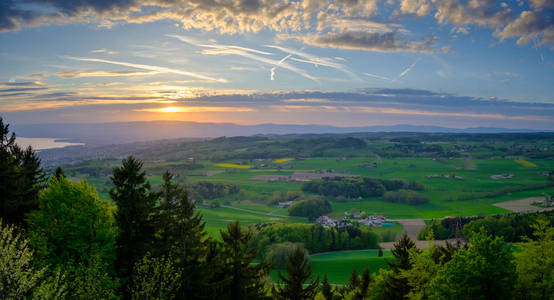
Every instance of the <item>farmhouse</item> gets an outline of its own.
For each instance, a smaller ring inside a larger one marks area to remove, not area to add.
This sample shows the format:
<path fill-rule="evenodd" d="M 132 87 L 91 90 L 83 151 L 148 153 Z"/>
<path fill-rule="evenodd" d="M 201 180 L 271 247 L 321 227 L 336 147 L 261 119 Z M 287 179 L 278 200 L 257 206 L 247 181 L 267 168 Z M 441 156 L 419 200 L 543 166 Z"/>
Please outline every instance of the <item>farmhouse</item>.
<path fill-rule="evenodd" d="M 290 207 L 293 203 L 293 201 L 288 201 L 284 202 L 279 202 L 278 204 L 278 208 L 286 208 Z"/>

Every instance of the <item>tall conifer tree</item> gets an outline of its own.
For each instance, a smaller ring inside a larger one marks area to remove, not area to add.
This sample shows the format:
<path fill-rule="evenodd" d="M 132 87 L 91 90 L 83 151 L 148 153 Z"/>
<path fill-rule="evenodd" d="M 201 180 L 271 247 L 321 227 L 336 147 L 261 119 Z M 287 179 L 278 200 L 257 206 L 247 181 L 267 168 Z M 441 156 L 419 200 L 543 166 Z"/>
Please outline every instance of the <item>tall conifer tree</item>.
<path fill-rule="evenodd" d="M 133 267 L 144 255 L 149 250 L 153 242 L 154 228 L 152 218 L 154 211 L 155 202 L 157 195 L 151 191 L 151 187 L 146 178 L 146 174 L 142 169 L 143 163 L 131 156 L 122 160 L 122 166 L 113 168 L 113 175 L 110 177 L 114 186 L 109 192 L 110 196 L 117 206 L 117 211 L 115 215 L 116 222 L 119 228 L 119 233 L 117 239 L 117 246 L 118 256 L 116 261 L 116 265 L 122 278 L 127 279 L 133 272 Z M 124 291 L 127 290 L 125 286 Z"/>
<path fill-rule="evenodd" d="M 303 285 L 312 278 L 312 270 L 305 251 L 302 247 L 296 247 L 294 252 L 290 253 L 287 263 L 287 271 L 288 279 L 279 272 L 278 275 L 280 281 L 283 285 L 278 287 L 274 285 L 272 292 L 275 299 L 301 300 L 314 298 L 317 290 L 319 280 L 311 281 L 305 286 Z"/>

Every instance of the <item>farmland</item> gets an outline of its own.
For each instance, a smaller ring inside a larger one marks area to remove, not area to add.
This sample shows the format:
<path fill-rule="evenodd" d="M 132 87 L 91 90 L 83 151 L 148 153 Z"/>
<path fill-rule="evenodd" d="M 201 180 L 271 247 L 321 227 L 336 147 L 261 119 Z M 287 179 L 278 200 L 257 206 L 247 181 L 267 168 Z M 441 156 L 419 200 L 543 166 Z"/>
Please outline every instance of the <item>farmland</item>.
<path fill-rule="evenodd" d="M 453 135 L 446 137 L 423 135 L 407 138 L 381 136 L 375 137 L 346 136 L 293 138 L 281 137 L 261 138 L 217 139 L 208 141 L 159 145 L 133 154 L 144 161 L 144 169 L 155 191 L 162 181 L 161 175 L 167 169 L 176 175 L 176 181 L 194 191 L 196 185 L 207 182 L 224 186 L 235 185 L 238 190 L 232 193 L 224 191 L 220 196 L 207 198 L 190 191 L 189 197 L 194 200 L 206 223 L 206 230 L 212 237 L 219 238 L 219 231 L 232 221 L 239 220 L 243 226 L 268 223 L 311 223 L 308 218 L 288 216 L 288 208 L 278 208 L 277 202 L 296 201 L 322 196 L 302 191 L 302 186 L 307 181 L 328 176 L 334 177 L 371 178 L 382 180 L 399 180 L 418 183 L 423 188 L 417 192 L 430 200 L 426 203 L 417 205 L 386 202 L 382 196 L 348 198 L 342 197 L 325 197 L 333 211 L 327 215 L 335 219 L 343 218 L 345 214 L 362 213 L 369 215 L 381 215 L 390 219 L 428 219 L 449 216 L 477 216 L 499 214 L 510 212 L 496 203 L 554 194 L 554 188 L 548 176 L 554 169 L 554 136 L 546 134 L 537 136 L 514 136 L 494 135 L 490 137 L 494 142 L 486 142 L 482 136 Z M 376 252 L 341 252 L 312 255 L 312 264 L 316 275 L 327 273 L 332 283 L 344 283 L 352 269 L 368 266 L 373 272 L 386 265 L 381 258 L 371 256 Z M 113 167 L 120 164 L 120 158 L 107 158 L 82 161 L 61 166 L 68 176 L 75 181 L 86 179 L 98 189 L 101 197 L 109 201 L 108 191 L 111 186 L 109 176 Z M 371 229 L 381 237 L 401 234 L 404 229 L 395 222 L 392 227 L 375 227 Z M 391 254 L 385 251 L 385 257 Z"/>

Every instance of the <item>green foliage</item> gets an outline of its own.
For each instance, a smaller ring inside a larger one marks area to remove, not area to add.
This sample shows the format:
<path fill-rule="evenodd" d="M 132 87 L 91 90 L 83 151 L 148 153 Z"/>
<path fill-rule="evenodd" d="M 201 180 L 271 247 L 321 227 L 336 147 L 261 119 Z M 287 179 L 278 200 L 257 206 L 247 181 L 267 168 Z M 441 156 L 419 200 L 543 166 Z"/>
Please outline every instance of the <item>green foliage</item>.
<path fill-rule="evenodd" d="M 494 238 L 482 232 L 474 235 L 470 241 L 470 245 L 467 249 L 463 248 L 458 250 L 454 255 L 450 261 L 445 264 L 437 273 L 430 283 L 430 299 L 508 299 L 512 296 L 516 279 L 516 269 L 514 261 L 514 257 L 510 245 L 505 245 L 503 239 L 498 237 Z"/>
<path fill-rule="evenodd" d="M 289 256 L 287 264 L 287 272 L 288 278 L 284 276 L 279 272 L 278 274 L 280 285 L 273 286 L 272 292 L 274 299 L 302 300 L 303 299 L 313 299 L 316 295 L 319 280 L 308 282 L 312 277 L 312 271 L 305 250 L 300 247 L 296 247 L 293 253 Z"/>
<path fill-rule="evenodd" d="M 0 217 L 7 223 L 25 226 L 24 219 L 26 214 L 38 208 L 38 193 L 40 189 L 44 187 L 45 177 L 40 166 L 40 160 L 32 148 L 21 149 L 16 143 L 16 137 L 14 133 L 9 136 L 9 124 L 4 125 L 2 118 L 0 116 Z"/>
<path fill-rule="evenodd" d="M 415 244 L 405 233 L 395 244 L 391 252 L 395 256 L 395 261 L 391 262 L 388 262 L 392 272 L 388 274 L 385 280 L 385 296 L 389 299 L 402 299 L 409 292 L 410 288 L 408 284 L 408 280 L 402 276 L 402 272 L 412 269 L 412 263 L 410 260 L 410 252 L 417 251 Z"/>
<path fill-rule="evenodd" d="M 198 199 L 212 199 L 235 195 L 239 193 L 240 189 L 237 185 L 233 184 L 226 184 L 214 183 L 206 181 L 200 181 L 196 183 L 189 186 L 188 187 L 191 193 L 191 195 Z"/>
<path fill-rule="evenodd" d="M 98 255 L 101 260 L 107 262 L 113 262 L 115 255 L 114 249 L 116 230 L 107 202 L 100 200 L 94 187 L 89 185 L 85 182 L 73 183 L 63 177 L 59 179 L 53 177 L 50 182 L 49 188 L 40 193 L 38 210 L 30 214 L 28 219 L 31 244 L 36 251 L 36 255 L 43 265 L 57 266 L 70 262 L 77 264 L 91 261 L 94 256 Z"/>
<path fill-rule="evenodd" d="M 63 177 L 58 178 L 52 177 L 49 188 L 41 192 L 39 198 L 39 210 L 32 212 L 28 217 L 29 226 L 30 242 L 35 250 L 37 264 L 41 266 L 48 266 L 52 270 L 59 269 L 64 273 L 68 284 L 69 295 L 73 298 L 84 298 L 92 292 L 104 291 L 109 294 L 116 285 L 109 275 L 114 273 L 113 264 L 116 255 L 115 246 L 116 228 L 107 202 L 98 199 L 96 190 L 85 182 L 73 183 Z M 91 281 L 91 275 L 95 280 Z"/>
<path fill-rule="evenodd" d="M 358 228 L 354 227 L 332 228 L 324 227 L 320 225 L 294 223 L 290 224 L 267 223 L 254 226 L 257 231 L 253 241 L 260 249 L 264 258 L 270 245 L 277 243 L 291 242 L 292 243 L 302 243 L 305 249 L 312 253 L 341 250 L 346 250 L 378 248 L 378 235 L 367 228 L 362 227 Z"/>
<path fill-rule="evenodd" d="M 330 203 L 327 199 L 315 198 L 314 199 L 302 200 L 295 202 L 289 209 L 289 215 L 294 216 L 304 217 L 308 217 L 310 220 L 314 220 L 318 217 L 332 212 L 332 208 Z"/>
<path fill-rule="evenodd" d="M 265 256 L 267 261 L 273 268 L 280 269 L 285 269 L 289 254 L 290 255 L 294 251 L 296 247 L 303 247 L 303 243 L 297 243 L 286 242 L 270 245 Z"/>
<path fill-rule="evenodd" d="M 543 218 L 547 219 L 551 222 L 554 222 L 554 211 L 546 211 L 548 212 L 524 214 L 511 214 L 499 216 L 489 216 L 476 220 L 470 222 L 464 226 L 463 231 L 465 237 L 470 238 L 475 234 L 483 230 L 488 234 L 497 237 L 503 237 L 505 241 L 514 242 L 522 241 L 522 237 L 533 238 L 533 234 L 534 230 L 533 225 L 538 219 Z"/>
<path fill-rule="evenodd" d="M 171 300 L 176 298 L 178 292 L 181 284 L 181 271 L 173 265 L 173 257 L 151 257 L 148 253 L 134 267 L 133 282 L 130 288 L 130 298 L 144 300 L 163 300 L 167 299 Z"/>
<path fill-rule="evenodd" d="M 387 191 L 384 195 L 383 199 L 387 202 L 400 203 L 411 205 L 416 205 L 428 203 L 429 199 L 425 196 L 417 192 L 410 190 L 401 189 L 397 191 Z"/>
<path fill-rule="evenodd" d="M 320 286 L 321 293 L 325 300 L 333 300 L 334 292 L 332 287 L 329 282 L 326 274 L 325 274 L 321 283 L 321 288 Z"/>
<path fill-rule="evenodd" d="M 238 221 L 227 225 L 227 230 L 220 232 L 222 241 L 221 246 L 221 253 L 224 265 L 222 270 L 225 278 L 225 283 L 220 297 L 231 299 L 260 299 L 264 297 L 266 293 L 265 281 L 269 270 L 269 265 L 263 262 L 258 264 L 253 264 L 254 260 L 258 257 L 259 251 L 257 247 L 251 244 L 252 234 L 250 230 L 241 228 Z"/>
<path fill-rule="evenodd" d="M 387 191 L 403 189 L 413 189 L 422 190 L 424 186 L 420 183 L 412 182 L 408 182 L 401 180 L 393 180 L 379 179 L 364 177 L 335 177 L 331 178 L 324 178 L 320 180 L 314 180 L 306 182 L 302 185 L 302 191 L 314 193 L 324 196 L 335 197 L 341 196 L 348 198 L 356 198 L 360 197 L 365 198 L 369 197 L 382 196 Z"/>
<path fill-rule="evenodd" d="M 554 294 L 554 229 L 548 220 L 542 219 L 538 219 L 536 223 L 531 226 L 534 228 L 534 240 L 527 238 L 525 243 L 518 244 L 518 248 L 522 251 L 515 253 L 516 261 L 516 269 L 518 276 L 516 287 L 516 296 L 521 299 L 545 299 L 552 298 Z"/>
<path fill-rule="evenodd" d="M 116 222 L 119 228 L 119 233 L 117 237 L 117 247 L 118 253 L 116 263 L 119 273 L 122 278 L 126 278 L 133 273 L 132 270 L 135 263 L 150 250 L 150 246 L 153 239 L 154 229 L 153 222 L 151 218 L 157 196 L 156 194 L 151 192 L 151 188 L 149 183 L 146 179 L 146 174 L 142 169 L 143 163 L 132 157 L 128 157 L 122 161 L 122 166 L 113 169 L 113 174 L 110 178 L 114 186 L 109 193 L 111 198 L 116 204 L 118 208 L 115 216 Z"/>
<path fill-rule="evenodd" d="M 28 298 L 39 299 L 59 299 L 65 296 L 65 288 L 63 275 L 56 271 L 55 276 L 46 277 L 47 268 L 36 269 L 32 267 L 33 251 L 29 246 L 29 242 L 21 234 L 16 232 L 16 228 L 12 225 L 5 226 L 0 219 L 0 299 L 12 300 Z"/>

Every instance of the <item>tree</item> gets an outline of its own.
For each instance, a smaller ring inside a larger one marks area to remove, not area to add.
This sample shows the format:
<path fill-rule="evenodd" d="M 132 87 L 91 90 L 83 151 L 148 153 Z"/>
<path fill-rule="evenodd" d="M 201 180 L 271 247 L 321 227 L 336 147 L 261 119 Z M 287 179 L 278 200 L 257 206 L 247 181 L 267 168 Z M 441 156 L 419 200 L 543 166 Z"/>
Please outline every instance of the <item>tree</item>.
<path fill-rule="evenodd" d="M 482 231 L 473 236 L 470 240 L 470 245 L 467 249 L 463 248 L 459 249 L 454 255 L 450 261 L 445 264 L 437 273 L 430 283 L 430 299 L 510 299 L 513 293 L 514 287 L 516 280 L 516 268 L 514 262 L 514 257 L 511 249 L 511 245 L 506 245 L 501 237 L 493 238 Z"/>
<path fill-rule="evenodd" d="M 62 176 L 65 177 L 65 175 L 61 167 L 58 166 L 55 171 L 54 176 L 55 177 L 59 180 Z"/>
<path fill-rule="evenodd" d="M 30 146 L 23 150 L 16 143 L 16 137 L 14 133 L 9 136 L 9 124 L 4 125 L 2 118 L 0 116 L 0 216 L 5 222 L 22 226 L 26 225 L 24 221 L 26 214 L 38 208 L 38 191 L 44 187 L 45 177 L 40 166 L 40 160 L 33 149 Z"/>
<path fill-rule="evenodd" d="M 264 262 L 257 264 L 253 264 L 254 260 L 258 257 L 258 248 L 252 245 L 251 241 L 252 237 L 252 232 L 241 228 L 239 222 L 235 222 L 227 224 L 227 229 L 220 231 L 222 241 L 221 245 L 224 267 L 223 271 L 227 278 L 227 285 L 223 292 L 230 299 L 260 299 L 264 297 L 266 292 L 265 283 L 265 279 L 268 273 L 269 265 Z"/>
<path fill-rule="evenodd" d="M 321 292 L 325 300 L 332 300 L 334 295 L 333 289 L 332 288 L 329 282 L 326 274 L 325 274 L 321 283 Z"/>
<path fill-rule="evenodd" d="M 173 264 L 182 272 L 181 278 L 182 282 L 179 294 L 192 296 L 204 293 L 203 289 L 209 282 L 211 268 L 206 264 L 206 257 L 208 254 L 208 248 L 209 238 L 204 230 L 205 224 L 200 214 L 195 211 L 195 205 L 189 200 L 188 195 L 183 187 L 173 182 L 173 175 L 166 171 L 162 176 L 164 180 L 161 187 L 161 195 L 157 221 L 158 227 L 157 234 L 159 237 L 155 251 L 158 254 L 171 256 L 174 260 Z"/>
<path fill-rule="evenodd" d="M 516 268 L 518 275 L 516 286 L 517 297 L 523 299 L 547 299 L 549 295 L 554 295 L 554 227 L 551 226 L 549 221 L 544 219 L 538 219 L 536 223 L 531 226 L 535 229 L 534 236 L 536 240 L 526 239 L 526 243 L 522 243 L 517 246 L 522 252 L 515 253 L 516 261 Z"/>
<path fill-rule="evenodd" d="M 406 279 L 400 276 L 402 271 L 410 269 L 412 265 L 410 259 L 410 250 L 415 248 L 415 244 L 405 233 L 394 245 L 393 249 L 391 251 L 395 258 L 395 262 L 387 262 L 391 269 L 392 273 L 387 277 L 385 282 L 386 284 L 385 294 L 388 299 L 403 299 L 406 294 L 411 290 Z"/>
<path fill-rule="evenodd" d="M 319 280 L 317 279 L 308 283 L 304 286 L 305 283 L 312 278 L 312 270 L 307 257 L 307 254 L 304 249 L 300 247 L 296 247 L 294 252 L 289 256 L 287 264 L 287 272 L 288 278 L 286 278 L 279 270 L 278 275 L 281 286 L 275 285 L 272 289 L 273 298 L 280 299 L 300 300 L 303 299 L 312 299 L 316 295 Z"/>
<path fill-rule="evenodd" d="M 146 178 L 146 174 L 142 169 L 143 163 L 131 156 L 122 160 L 122 166 L 113 168 L 113 174 L 110 178 L 114 186 L 109 192 L 110 196 L 117 206 L 117 211 L 115 215 L 116 224 L 119 226 L 119 232 L 116 242 L 118 255 L 117 256 L 116 265 L 120 275 L 124 279 L 128 278 L 133 272 L 133 267 L 136 262 L 148 252 L 153 241 L 154 228 L 152 218 L 155 202 L 157 195 L 151 191 L 151 187 Z"/>
<path fill-rule="evenodd" d="M 60 269 L 65 275 L 68 282 L 70 295 L 73 299 L 79 297 L 73 293 L 80 289 L 85 296 L 93 291 L 83 290 L 86 285 L 78 284 L 78 278 L 86 278 L 89 272 L 99 273 L 97 281 L 85 283 L 94 290 L 104 289 L 109 290 L 116 286 L 109 274 L 114 275 L 113 263 L 116 257 L 115 244 L 116 230 L 108 202 L 99 199 L 95 188 L 85 182 L 77 183 L 71 182 L 64 177 L 51 177 L 49 188 L 41 192 L 39 199 L 39 209 L 30 214 L 28 219 L 29 225 L 30 242 L 36 252 L 37 263 L 41 266 L 48 266 L 50 270 Z M 103 284 L 95 288 L 94 284 Z"/>
<path fill-rule="evenodd" d="M 29 246 L 29 242 L 20 234 L 16 232 L 16 228 L 12 225 L 5 226 L 0 219 L 0 299 L 12 300 L 28 298 L 53 299 L 62 298 L 65 294 L 65 287 L 63 283 L 63 276 L 58 273 L 50 278 L 46 276 L 47 268 L 35 269 L 32 267 L 33 251 Z"/>
<path fill-rule="evenodd" d="M 152 299 L 161 300 L 169 299 L 170 300 L 175 299 L 180 287 L 181 281 L 181 271 L 174 267 L 173 258 L 164 256 L 158 257 L 152 257 L 148 254 L 143 257 L 141 261 L 136 264 L 134 268 L 133 283 L 130 290 L 131 299 L 144 299 L 148 300 Z"/>

